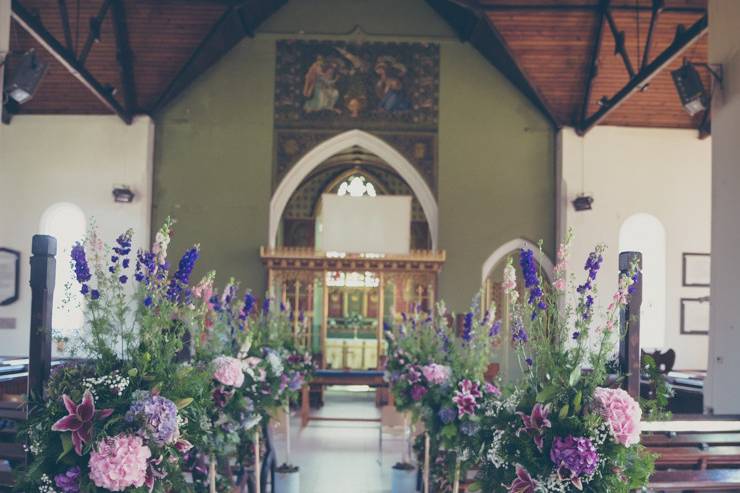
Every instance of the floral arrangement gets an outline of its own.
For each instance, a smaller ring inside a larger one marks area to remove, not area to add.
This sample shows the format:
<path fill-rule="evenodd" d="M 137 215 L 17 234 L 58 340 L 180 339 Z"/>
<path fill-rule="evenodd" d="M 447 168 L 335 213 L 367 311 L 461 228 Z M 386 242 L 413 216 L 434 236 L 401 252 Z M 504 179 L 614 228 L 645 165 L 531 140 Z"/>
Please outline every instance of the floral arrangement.
<path fill-rule="evenodd" d="M 195 454 L 194 478 L 199 485 L 209 483 L 218 490 L 235 487 L 232 463 L 243 466 L 255 459 L 252 447 L 260 430 L 259 424 L 265 425 L 272 414 L 292 400 L 313 370 L 312 357 L 297 350 L 290 321 L 284 306 L 279 310 L 270 310 L 274 303 L 266 299 L 259 310 L 257 300 L 249 289 L 240 297 L 238 283 L 231 279 L 220 294 L 213 286 L 215 273 L 208 273 L 193 289 L 192 309 L 194 313 L 192 329 L 196 365 L 207 368 L 212 376 L 210 390 L 213 404 L 209 414 L 211 429 L 206 445 Z M 219 467 L 207 468 L 211 463 L 217 463 Z"/>
<path fill-rule="evenodd" d="M 501 392 L 496 386 L 484 379 L 501 326 L 501 321 L 495 318 L 495 309 L 482 313 L 476 303 L 465 316 L 462 329 L 459 335 L 450 322 L 444 304 L 438 305 L 436 318 L 418 311 L 409 316 L 404 315 L 402 324 L 394 330 L 385 332 L 389 343 L 389 357 L 385 372 L 398 410 L 410 412 L 414 419 L 422 422 L 430 438 L 430 453 L 442 475 L 451 481 L 454 476 L 462 474 L 474 458 L 468 447 L 471 437 L 479 432 L 481 406 L 487 395 L 497 395 Z"/>
<path fill-rule="evenodd" d="M 191 448 L 202 443 L 208 430 L 205 418 L 211 400 L 207 392 L 209 375 L 191 366 L 176 362 L 183 348 L 184 328 L 190 313 L 188 302 L 190 294 L 189 279 L 198 257 L 198 246 L 187 249 L 173 274 L 169 270 L 167 254 L 172 222 L 168 221 L 158 233 L 151 250 L 132 253 L 132 231 L 127 231 L 118 237 L 112 247 L 106 247 L 93 230 L 87 238 L 72 248 L 72 268 L 86 303 L 86 332 L 80 335 L 72 347 L 87 359 L 55 367 L 43 396 L 30 396 L 29 419 L 24 431 L 32 461 L 18 479 L 18 490 L 69 493 L 100 491 L 189 491 L 183 472 L 184 457 Z"/>
<path fill-rule="evenodd" d="M 619 315 L 639 279 L 638 266 L 633 262 L 630 271 L 619 278 L 619 286 L 604 316 L 597 319 L 595 312 L 597 291 L 596 281 L 603 259 L 603 247 L 599 246 L 590 254 L 585 264 L 586 278 L 577 286 L 574 279 L 566 279 L 566 266 L 569 241 L 560 246 L 551 287 L 545 284 L 532 250 L 522 250 L 519 255 L 526 293 L 521 301 L 517 292 L 515 269 L 510 259 L 505 271 L 504 294 L 510 307 L 510 335 L 524 373 L 522 381 L 502 396 L 484 402 L 478 445 L 480 468 L 476 482 L 470 487 L 470 491 L 505 491 L 518 493 L 590 491 L 627 492 L 644 487 L 652 470 L 653 458 L 639 443 L 641 411 L 638 403 L 622 389 L 606 387 L 608 362 L 615 343 L 619 337 Z M 566 294 L 569 285 L 575 287 L 574 301 L 570 302 Z"/>

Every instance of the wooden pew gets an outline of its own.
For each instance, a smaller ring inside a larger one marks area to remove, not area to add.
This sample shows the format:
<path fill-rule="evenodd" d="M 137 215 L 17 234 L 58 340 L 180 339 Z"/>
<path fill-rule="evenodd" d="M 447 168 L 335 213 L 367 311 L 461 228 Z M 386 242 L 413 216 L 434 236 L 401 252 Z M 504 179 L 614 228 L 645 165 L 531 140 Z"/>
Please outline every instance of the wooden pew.
<path fill-rule="evenodd" d="M 734 432 L 724 433 L 719 432 L 715 433 L 655 433 L 641 436 L 641 443 L 650 448 L 655 447 L 670 447 L 693 446 L 703 448 L 714 446 L 740 446 L 740 432 Z"/>
<path fill-rule="evenodd" d="M 709 469 L 707 470 L 687 470 L 657 471 L 651 476 L 648 489 L 658 491 L 740 491 L 740 469 Z"/>
<path fill-rule="evenodd" d="M 656 468 L 681 467 L 692 467 L 702 469 L 706 469 L 710 466 L 719 467 L 740 467 L 740 446 L 725 446 L 720 445 L 703 448 L 694 446 L 650 447 L 650 451 L 659 455 L 656 461 Z"/>

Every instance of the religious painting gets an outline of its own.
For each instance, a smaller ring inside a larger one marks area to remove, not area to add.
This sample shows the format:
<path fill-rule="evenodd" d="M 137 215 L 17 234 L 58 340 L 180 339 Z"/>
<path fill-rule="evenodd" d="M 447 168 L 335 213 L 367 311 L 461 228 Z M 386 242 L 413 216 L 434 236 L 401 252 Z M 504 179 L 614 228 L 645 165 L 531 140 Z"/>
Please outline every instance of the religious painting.
<path fill-rule="evenodd" d="M 411 128 L 436 130 L 438 109 L 439 47 L 430 43 L 401 43 L 293 40 L 277 41 L 275 96 L 275 126 L 321 127 L 326 128 Z"/>

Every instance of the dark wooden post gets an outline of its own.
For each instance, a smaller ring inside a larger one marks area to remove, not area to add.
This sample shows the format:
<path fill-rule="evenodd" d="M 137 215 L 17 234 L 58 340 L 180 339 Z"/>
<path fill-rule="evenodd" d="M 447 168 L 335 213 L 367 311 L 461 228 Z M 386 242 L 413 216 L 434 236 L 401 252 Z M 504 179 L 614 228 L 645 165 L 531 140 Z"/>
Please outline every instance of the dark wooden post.
<path fill-rule="evenodd" d="M 32 251 L 30 277 L 30 284 L 32 289 L 28 388 L 29 392 L 39 397 L 43 397 L 43 390 L 50 373 L 51 365 L 51 354 L 53 295 L 55 283 L 55 277 L 57 242 L 54 237 L 45 235 L 34 235 L 32 241 Z"/>
<path fill-rule="evenodd" d="M 621 333 L 626 333 L 625 337 L 620 341 L 620 369 L 622 373 L 627 375 L 625 382 L 627 392 L 637 401 L 640 394 L 640 309 L 642 301 L 642 278 L 641 273 L 630 297 L 629 302 L 620 312 L 620 327 Z M 619 256 L 619 263 L 620 275 L 629 273 L 631 262 L 636 259 L 640 269 L 642 266 L 642 254 L 638 252 L 621 252 Z"/>

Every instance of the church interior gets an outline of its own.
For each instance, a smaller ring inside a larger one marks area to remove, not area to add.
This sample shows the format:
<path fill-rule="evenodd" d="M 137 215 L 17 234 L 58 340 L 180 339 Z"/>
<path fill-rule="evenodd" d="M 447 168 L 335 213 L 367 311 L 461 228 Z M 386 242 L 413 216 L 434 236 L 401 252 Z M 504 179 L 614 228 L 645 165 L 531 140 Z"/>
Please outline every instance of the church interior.
<path fill-rule="evenodd" d="M 733 258 L 740 243 L 740 2 L 733 0 L 0 0 L 0 432 L 0 491 L 89 492 L 374 493 L 740 491 L 740 303 L 740 263 Z"/>

